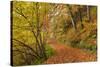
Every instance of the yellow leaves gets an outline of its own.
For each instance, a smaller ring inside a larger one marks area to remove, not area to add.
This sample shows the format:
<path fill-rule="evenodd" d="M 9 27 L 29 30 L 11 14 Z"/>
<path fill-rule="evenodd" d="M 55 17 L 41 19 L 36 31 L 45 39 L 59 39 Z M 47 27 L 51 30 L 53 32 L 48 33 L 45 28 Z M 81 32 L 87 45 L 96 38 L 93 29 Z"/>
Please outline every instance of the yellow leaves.
<path fill-rule="evenodd" d="M 85 22 L 84 18 L 84 16 L 86 20 L 87 18 L 85 14 L 87 12 L 82 11 L 81 13 L 83 14 L 82 17 L 83 17 L 82 20 L 83 22 L 80 21 L 79 16 L 78 9 L 80 8 L 78 7 L 83 8 L 83 6 L 73 5 L 68 5 L 71 7 L 67 7 L 67 5 L 59 4 L 42 3 L 36 2 L 32 2 L 14 1 L 13 4 L 13 8 L 12 12 L 13 16 L 12 15 L 13 24 L 13 28 L 12 32 L 13 34 L 13 38 L 15 38 L 27 44 L 27 46 L 32 47 L 32 49 L 36 50 L 37 55 L 41 55 L 45 50 L 45 49 L 41 52 L 43 48 L 42 49 L 43 45 L 48 44 L 48 42 L 50 38 L 58 41 L 63 41 L 64 43 L 68 43 L 67 42 L 72 44 L 73 41 L 74 46 L 75 46 L 81 42 L 79 41 L 86 40 L 86 38 L 90 36 L 91 32 L 92 34 L 96 34 L 96 20 L 95 20 L 94 24 L 93 22 L 87 23 L 89 22 Z M 85 56 L 83 51 L 81 54 L 77 54 L 82 51 L 76 49 L 67 47 L 65 48 L 64 44 L 63 46 L 59 46 L 59 44 L 55 41 L 50 45 L 52 45 L 54 49 L 58 51 L 59 57 L 57 54 L 57 56 L 53 58 L 54 60 L 54 63 L 59 62 L 66 62 L 70 61 L 71 62 L 92 60 L 90 59 L 92 58 L 88 59 L 86 55 L 88 55 L 87 53 Z M 80 29 L 80 24 L 82 23 L 84 27 L 83 29 Z M 76 26 L 77 27 L 77 31 L 74 31 L 74 26 Z M 93 13 L 97 10 L 93 10 L 92 15 L 92 16 L 96 13 Z M 63 56 L 60 55 L 62 55 L 61 53 L 62 49 L 64 52 Z M 24 50 L 23 47 L 19 47 L 21 46 L 17 47 L 20 48 L 22 50 Z M 12 43 L 15 45 L 19 43 Z M 95 33 L 92 33 L 92 31 L 95 31 Z M 73 52 L 74 52 L 74 54 L 70 54 Z M 26 50 L 29 51 L 30 53 L 30 50 Z M 67 60 L 65 59 L 70 58 Z M 70 50 L 71 52 L 71 53 L 69 52 Z M 33 55 L 34 51 L 32 54 Z M 95 19 L 97 18 L 93 18 Z M 73 24 L 73 28 L 72 26 Z M 66 54 L 66 58 L 65 56 Z M 56 58 L 60 58 L 58 59 Z M 95 44 L 95 41 L 94 42 Z M 46 43 L 43 43 L 44 42 Z M 80 59 L 77 59 L 78 58 Z M 87 60 L 84 60 L 85 59 Z M 65 61 L 62 61 L 63 60 Z"/>

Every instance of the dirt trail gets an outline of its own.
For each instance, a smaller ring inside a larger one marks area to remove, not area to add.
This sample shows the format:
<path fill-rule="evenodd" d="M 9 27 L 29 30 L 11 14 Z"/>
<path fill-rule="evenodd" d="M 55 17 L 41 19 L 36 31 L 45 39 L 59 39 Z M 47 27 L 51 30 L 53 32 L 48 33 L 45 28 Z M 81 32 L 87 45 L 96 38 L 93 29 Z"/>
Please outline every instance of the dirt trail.
<path fill-rule="evenodd" d="M 50 64 L 63 63 L 77 62 L 81 62 L 90 61 L 96 61 L 96 55 L 95 54 L 91 54 L 83 51 L 83 50 L 76 48 L 72 48 L 74 47 L 67 46 L 63 44 L 60 44 L 55 41 L 50 41 L 52 42 L 49 42 L 51 47 L 55 50 L 55 54 L 49 58 L 47 59 L 48 60 L 43 63 Z"/>

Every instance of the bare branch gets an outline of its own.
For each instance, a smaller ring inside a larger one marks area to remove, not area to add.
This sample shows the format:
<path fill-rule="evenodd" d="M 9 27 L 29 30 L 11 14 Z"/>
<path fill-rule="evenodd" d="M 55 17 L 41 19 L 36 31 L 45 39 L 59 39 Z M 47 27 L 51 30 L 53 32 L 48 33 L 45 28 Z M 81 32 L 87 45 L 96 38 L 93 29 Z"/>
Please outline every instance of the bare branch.
<path fill-rule="evenodd" d="M 37 52 L 32 48 L 26 44 L 20 41 L 21 40 L 13 39 L 15 41 L 19 42 L 21 45 L 20 46 L 29 48 L 30 50 L 38 56 L 39 56 Z"/>
<path fill-rule="evenodd" d="M 37 59 L 40 59 L 38 57 L 30 53 L 29 53 L 28 53 L 17 49 L 12 51 L 16 51 L 21 53 L 25 53 L 25 54 L 33 56 Z"/>

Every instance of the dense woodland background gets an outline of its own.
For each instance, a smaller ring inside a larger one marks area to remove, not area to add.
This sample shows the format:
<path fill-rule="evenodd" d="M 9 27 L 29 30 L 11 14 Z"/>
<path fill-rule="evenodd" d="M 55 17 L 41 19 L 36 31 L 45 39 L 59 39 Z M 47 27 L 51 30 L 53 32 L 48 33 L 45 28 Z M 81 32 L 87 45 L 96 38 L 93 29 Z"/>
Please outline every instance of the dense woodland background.
<path fill-rule="evenodd" d="M 12 61 L 12 65 L 22 65 L 41 64 L 48 64 L 49 58 L 55 55 L 56 55 L 57 49 L 58 48 L 59 48 L 60 51 L 60 47 L 58 47 L 52 46 L 54 45 L 61 44 L 62 44 L 66 47 L 69 46 L 73 49 L 75 48 L 79 49 L 88 54 L 92 54 L 88 57 L 93 56 L 92 58 L 84 60 L 77 60 L 73 58 L 71 60 L 65 61 L 64 62 L 72 62 L 91 61 L 96 61 L 97 49 L 97 11 L 97 7 L 95 6 L 83 5 L 65 4 L 48 3 L 36 2 L 32 2 L 16 1 L 12 1 L 11 4 L 11 18 L 12 24 L 12 41 L 11 39 L 12 45 L 12 57 L 13 55 Z M 76 50 L 70 51 L 70 49 L 67 51 L 66 49 L 65 51 L 68 56 L 68 53 L 67 53 L 69 50 L 69 53 L 76 51 L 78 50 Z M 62 53 L 59 55 L 63 55 Z M 86 55 L 84 58 L 87 57 Z M 51 44 L 53 45 L 51 46 L 50 44 Z M 67 56 L 66 60 L 68 58 Z M 56 60 L 55 64 L 57 62 Z M 55 47 L 56 49 L 54 49 Z"/>

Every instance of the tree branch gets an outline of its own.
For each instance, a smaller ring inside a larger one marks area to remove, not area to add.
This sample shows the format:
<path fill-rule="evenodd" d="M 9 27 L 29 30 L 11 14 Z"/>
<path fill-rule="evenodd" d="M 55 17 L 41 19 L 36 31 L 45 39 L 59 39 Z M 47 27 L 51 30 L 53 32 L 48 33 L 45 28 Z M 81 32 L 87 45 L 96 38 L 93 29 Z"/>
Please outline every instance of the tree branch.
<path fill-rule="evenodd" d="M 29 48 L 34 54 L 35 52 L 35 56 L 36 55 L 39 57 L 38 53 L 32 48 L 26 44 L 16 39 L 12 39 L 15 41 L 20 43 L 21 45 L 20 46 Z"/>

